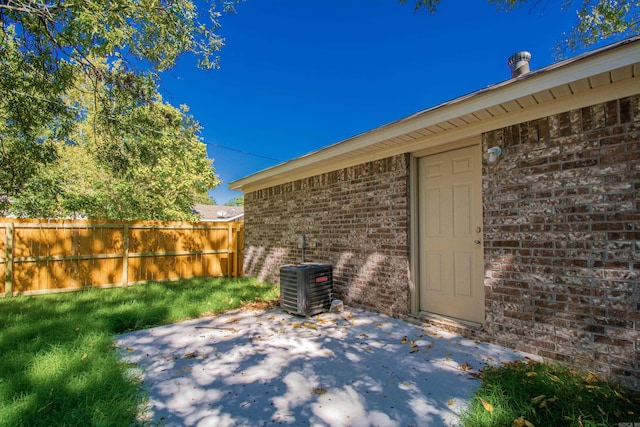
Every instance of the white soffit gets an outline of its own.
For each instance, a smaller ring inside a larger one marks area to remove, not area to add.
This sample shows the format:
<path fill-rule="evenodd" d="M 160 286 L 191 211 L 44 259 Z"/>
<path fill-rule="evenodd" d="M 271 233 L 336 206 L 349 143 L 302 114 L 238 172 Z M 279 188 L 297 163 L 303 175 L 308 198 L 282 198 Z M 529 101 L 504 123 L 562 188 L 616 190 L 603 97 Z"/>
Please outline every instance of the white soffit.
<path fill-rule="evenodd" d="M 640 36 L 638 36 L 549 66 L 461 97 L 372 130 L 230 183 L 229 188 L 239 190 L 252 191 L 389 156 L 413 151 L 471 136 L 490 130 L 546 116 L 552 114 L 640 93 Z"/>

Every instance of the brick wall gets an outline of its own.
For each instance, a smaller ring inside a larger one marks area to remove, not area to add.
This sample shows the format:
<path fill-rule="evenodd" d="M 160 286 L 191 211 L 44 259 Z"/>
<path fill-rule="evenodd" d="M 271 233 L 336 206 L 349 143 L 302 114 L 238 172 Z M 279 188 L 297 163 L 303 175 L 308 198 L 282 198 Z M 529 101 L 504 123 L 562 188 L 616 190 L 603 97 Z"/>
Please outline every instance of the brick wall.
<path fill-rule="evenodd" d="M 347 304 L 363 306 L 389 315 L 403 315 L 409 312 L 408 213 L 408 155 L 399 155 L 252 192 L 245 194 L 245 255 L 244 274 L 279 284 L 279 267 L 284 264 L 300 262 L 302 257 L 301 249 L 297 249 L 297 238 L 304 234 L 308 241 L 317 241 L 317 248 L 306 250 L 306 261 L 330 263 L 334 266 L 334 297 L 344 300 Z"/>
<path fill-rule="evenodd" d="M 492 131 L 482 135 L 483 150 L 498 144 L 504 151 L 498 166 L 483 170 L 483 192 L 485 259 L 486 324 L 483 330 L 465 328 L 461 324 L 441 322 L 441 325 L 476 339 L 487 340 L 594 371 L 640 390 L 640 212 L 640 95 Z M 318 242 L 317 249 L 307 250 L 307 261 L 333 263 L 336 296 L 348 303 L 392 315 L 406 315 L 410 311 L 408 245 L 408 193 L 409 155 L 400 155 L 245 194 L 246 214 L 245 274 L 278 284 L 280 265 L 301 261 L 301 251 L 295 247 L 299 235 Z"/>
<path fill-rule="evenodd" d="M 486 336 L 492 341 L 598 372 L 640 390 L 640 314 L 639 310 L 640 244 L 640 96 L 635 96 L 493 131 L 483 135 L 483 150 L 496 145 L 503 147 L 503 157 L 493 171 L 485 166 L 483 185 L 484 201 L 487 327 Z"/>

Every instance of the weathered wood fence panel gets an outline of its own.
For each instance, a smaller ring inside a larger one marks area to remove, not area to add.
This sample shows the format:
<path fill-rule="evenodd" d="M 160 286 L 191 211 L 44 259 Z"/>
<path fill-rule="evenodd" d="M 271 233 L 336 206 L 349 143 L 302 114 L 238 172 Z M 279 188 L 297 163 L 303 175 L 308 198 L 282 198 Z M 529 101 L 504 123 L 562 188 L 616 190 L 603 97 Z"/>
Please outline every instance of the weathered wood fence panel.
<path fill-rule="evenodd" d="M 76 220 L 46 220 L 0 219 L 0 294 L 11 295 L 18 293 L 26 294 L 73 290 L 91 287 L 125 286 L 137 283 L 207 276 L 228 277 L 238 277 L 242 275 L 244 232 L 243 223 L 133 222 L 107 222 Z"/>

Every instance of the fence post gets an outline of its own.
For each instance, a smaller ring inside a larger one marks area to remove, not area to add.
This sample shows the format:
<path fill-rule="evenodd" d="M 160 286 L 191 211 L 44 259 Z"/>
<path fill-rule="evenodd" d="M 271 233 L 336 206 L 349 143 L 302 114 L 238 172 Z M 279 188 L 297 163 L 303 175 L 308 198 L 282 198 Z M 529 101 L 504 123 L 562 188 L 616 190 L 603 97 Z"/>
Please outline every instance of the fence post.
<path fill-rule="evenodd" d="M 228 224 L 228 242 L 227 251 L 228 255 L 227 260 L 227 278 L 233 278 L 233 270 L 232 272 L 233 265 L 232 261 L 233 255 L 233 229 L 232 224 L 230 221 Z"/>
<path fill-rule="evenodd" d="M 233 240 L 232 244 L 233 250 L 232 277 L 236 278 L 237 277 L 238 277 L 238 241 L 238 223 L 234 223 L 233 230 Z"/>
<path fill-rule="evenodd" d="M 128 265 L 129 243 L 129 225 L 124 223 L 123 228 L 123 261 L 122 274 L 121 287 L 128 287 Z"/>
<path fill-rule="evenodd" d="M 13 296 L 13 260 L 14 232 L 14 222 L 9 222 L 6 227 L 5 240 L 5 270 L 6 274 L 5 279 L 5 296 Z"/>
<path fill-rule="evenodd" d="M 235 228 L 234 239 L 235 237 L 234 246 L 235 255 L 234 258 L 234 277 L 242 277 L 242 259 L 241 254 L 242 246 L 243 235 L 242 237 L 243 229 L 243 223 L 239 222 L 235 222 Z"/>
<path fill-rule="evenodd" d="M 236 255 L 237 263 L 237 277 L 243 277 L 244 273 L 243 267 L 244 265 L 244 237 L 245 229 L 244 222 L 239 222 L 237 225 L 237 257 Z"/>

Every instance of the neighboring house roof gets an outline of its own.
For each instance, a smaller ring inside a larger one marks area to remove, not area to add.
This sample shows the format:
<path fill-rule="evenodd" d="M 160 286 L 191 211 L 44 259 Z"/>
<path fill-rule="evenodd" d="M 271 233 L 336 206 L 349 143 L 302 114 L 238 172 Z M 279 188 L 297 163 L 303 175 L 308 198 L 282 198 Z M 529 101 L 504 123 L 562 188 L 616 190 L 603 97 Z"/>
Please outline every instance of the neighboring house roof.
<path fill-rule="evenodd" d="M 202 221 L 243 221 L 244 215 L 244 207 L 232 206 L 222 206 L 214 205 L 196 204 L 193 209 L 193 212 L 200 215 Z"/>
<path fill-rule="evenodd" d="M 548 116 L 567 111 L 640 93 L 640 35 L 522 75 L 422 111 L 292 160 L 229 183 L 229 187 L 235 190 L 252 191 L 399 154 L 424 150 L 467 138 L 475 137 L 487 131 Z"/>

